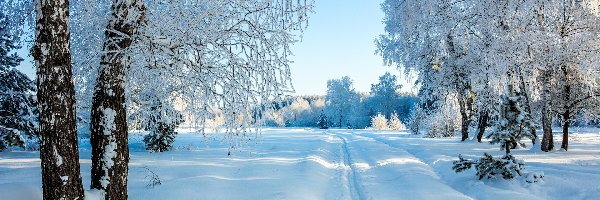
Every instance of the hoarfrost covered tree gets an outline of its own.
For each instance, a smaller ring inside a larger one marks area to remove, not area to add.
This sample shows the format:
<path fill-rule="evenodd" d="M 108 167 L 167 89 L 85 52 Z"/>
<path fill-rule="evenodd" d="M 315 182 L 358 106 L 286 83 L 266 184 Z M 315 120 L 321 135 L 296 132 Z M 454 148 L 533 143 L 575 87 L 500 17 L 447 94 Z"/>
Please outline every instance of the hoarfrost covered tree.
<path fill-rule="evenodd" d="M 390 125 L 389 125 L 392 130 L 401 130 L 405 129 L 405 126 L 399 118 L 397 113 L 393 113 L 390 119 Z"/>
<path fill-rule="evenodd" d="M 184 122 L 182 114 L 174 108 L 170 100 L 166 97 L 159 97 L 158 95 L 167 93 L 165 92 L 156 91 L 166 88 L 145 88 L 140 92 L 138 93 L 139 97 L 131 103 L 136 103 L 136 109 L 127 117 L 134 121 L 130 123 L 138 126 L 134 128 L 138 128 L 149 131 L 149 134 L 144 136 L 143 140 L 146 145 L 146 150 L 154 152 L 161 152 L 170 150 L 176 136 L 175 128 L 180 124 Z M 154 77 L 158 79 L 162 77 Z"/>
<path fill-rule="evenodd" d="M 386 130 L 390 129 L 389 124 L 387 119 L 383 114 L 379 113 L 376 115 L 371 117 L 371 128 L 377 130 Z"/>
<path fill-rule="evenodd" d="M 544 134 L 541 147 L 543 151 L 550 151 L 553 145 L 552 130 L 553 116 L 560 115 L 563 122 L 563 146 L 568 146 L 568 131 L 569 123 L 576 114 L 595 112 L 591 107 L 596 104 L 598 68 L 598 36 L 598 0 L 585 1 L 569 0 L 562 1 L 518 0 L 460 1 L 406 1 L 388 0 L 381 5 L 385 15 L 386 33 L 377 40 L 378 52 L 387 64 L 394 64 L 407 72 L 416 72 L 421 101 L 419 110 L 424 112 L 419 119 L 429 118 L 432 110 L 442 109 L 443 97 L 454 96 L 458 102 L 457 110 L 461 115 L 461 130 L 464 140 L 468 134 L 470 122 L 476 118 L 479 126 L 478 138 L 483 135 L 486 125 L 492 123 L 499 95 L 503 93 L 503 85 L 510 81 L 515 81 L 514 86 L 519 89 L 525 99 L 523 103 L 525 110 L 529 113 L 541 112 L 541 123 Z M 528 131 L 531 136 L 536 137 L 535 129 L 531 127 Z M 592 73 L 584 75 L 578 73 L 583 71 Z"/>
<path fill-rule="evenodd" d="M 325 111 L 332 126 L 342 127 L 345 125 L 350 127 L 349 121 L 353 110 L 353 107 L 359 99 L 358 94 L 354 90 L 352 86 L 352 81 L 349 77 L 345 76 L 340 79 L 334 79 L 328 80 L 327 85 L 327 90 Z"/>
<path fill-rule="evenodd" d="M 399 112 L 398 108 L 399 106 L 398 104 L 399 96 L 397 92 L 401 86 L 397 84 L 397 80 L 396 76 L 386 72 L 385 74 L 379 77 L 379 83 L 371 85 L 371 96 L 366 100 L 368 105 L 373 113 L 379 113 L 383 114 L 387 118 L 391 118 L 393 112 Z"/>
<path fill-rule="evenodd" d="M 125 74 L 130 62 L 126 49 L 130 47 L 138 30 L 144 23 L 145 6 L 143 0 L 113 0 L 111 11 L 105 31 L 105 36 L 96 83 L 91 108 L 91 129 L 92 159 L 91 188 L 103 191 L 105 199 L 127 199 L 127 182 L 129 154 L 125 101 Z"/>
<path fill-rule="evenodd" d="M 35 96 L 35 83 L 15 68 L 24 60 L 15 53 L 9 53 L 14 50 L 20 48 L 18 44 L 19 37 L 12 35 L 7 17 L 3 12 L 0 13 L 0 151 L 14 146 L 24 148 L 28 140 L 33 141 L 34 144 L 37 143 L 38 132 L 37 127 L 37 106 Z"/>
<path fill-rule="evenodd" d="M 430 92 L 421 93 L 420 97 L 422 102 L 438 101 L 441 95 L 455 94 L 460 114 L 462 140 L 468 139 L 468 130 L 474 114 L 473 104 L 475 96 L 472 86 L 472 79 L 473 73 L 468 66 L 480 64 L 479 50 L 483 43 L 477 31 L 470 29 L 477 24 L 477 15 L 473 11 L 471 2 L 467 1 L 402 1 L 388 0 L 381 5 L 386 16 L 384 20 L 387 34 L 380 37 L 377 41 L 378 53 L 382 55 L 386 64 L 394 64 L 408 72 L 417 72 L 418 82 Z"/>
<path fill-rule="evenodd" d="M 31 51 L 37 65 L 37 97 L 39 104 L 40 152 L 42 175 L 42 185 L 44 199 L 83 199 L 83 190 L 80 172 L 75 113 L 75 97 L 72 73 L 68 23 L 69 11 L 69 1 L 41 1 L 36 1 L 36 14 L 35 43 Z"/>
<path fill-rule="evenodd" d="M 83 103 L 77 109 L 84 110 L 91 108 L 92 135 L 98 136 L 91 141 L 97 147 L 93 154 L 95 159 L 92 175 L 92 188 L 106 189 L 106 198 L 125 198 L 127 164 L 125 111 L 124 105 L 139 106 L 133 103 L 140 96 L 137 89 L 149 84 L 172 88 L 157 95 L 175 101 L 181 100 L 184 113 L 201 122 L 205 122 L 215 115 L 215 110 L 221 112 L 226 130 L 225 138 L 231 145 L 230 151 L 243 138 L 247 139 L 250 123 L 254 122 L 252 108 L 280 96 L 287 91 L 291 91 L 288 55 L 292 55 L 288 46 L 297 41 L 297 34 L 303 30 L 314 3 L 310 1 L 236 1 L 191 1 L 172 3 L 161 1 L 113 1 L 111 8 L 109 1 L 78 1 L 75 6 L 74 35 L 75 50 L 85 55 L 76 59 L 77 66 L 78 100 Z M 160 74 L 165 78 L 158 80 L 147 74 L 148 69 Z M 117 155 L 111 151 L 116 147 Z M 87 114 L 82 112 L 84 120 Z M 112 134 L 103 134 L 106 130 Z M 136 110 L 131 106 L 130 111 Z M 160 108 L 167 109 L 167 105 Z"/>

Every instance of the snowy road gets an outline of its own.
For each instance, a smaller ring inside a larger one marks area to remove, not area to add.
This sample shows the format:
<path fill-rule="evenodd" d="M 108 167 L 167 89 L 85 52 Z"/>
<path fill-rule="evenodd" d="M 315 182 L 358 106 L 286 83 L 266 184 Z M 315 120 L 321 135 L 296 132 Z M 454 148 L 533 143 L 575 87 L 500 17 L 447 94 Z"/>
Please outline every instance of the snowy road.
<path fill-rule="evenodd" d="M 129 180 L 129 199 L 433 199 L 504 199 L 508 198 L 529 199 L 595 199 L 600 193 L 600 133 L 573 134 L 572 149 L 568 152 L 557 151 L 548 153 L 525 149 L 515 151 L 515 156 L 525 160 L 527 171 L 545 171 L 546 183 L 528 184 L 520 180 L 509 181 L 499 180 L 477 181 L 473 170 L 458 174 L 451 171 L 451 163 L 461 154 L 468 158 L 475 158 L 485 152 L 491 152 L 496 155 L 502 154 L 498 148 L 487 143 L 461 142 L 456 138 L 440 139 L 423 138 L 403 132 L 357 130 L 266 129 L 258 139 L 227 157 L 227 146 L 220 137 L 207 137 L 191 133 L 177 135 L 174 151 L 159 153 L 148 153 L 143 150 L 139 134 L 133 133 L 131 139 L 131 158 Z M 1 152 L 0 160 L 0 199 L 40 199 L 40 171 L 36 152 Z M 89 185 L 90 157 L 89 146 L 85 141 L 81 143 L 81 167 L 84 185 Z M 154 172 L 161 181 L 160 185 L 150 188 L 149 171 Z"/>

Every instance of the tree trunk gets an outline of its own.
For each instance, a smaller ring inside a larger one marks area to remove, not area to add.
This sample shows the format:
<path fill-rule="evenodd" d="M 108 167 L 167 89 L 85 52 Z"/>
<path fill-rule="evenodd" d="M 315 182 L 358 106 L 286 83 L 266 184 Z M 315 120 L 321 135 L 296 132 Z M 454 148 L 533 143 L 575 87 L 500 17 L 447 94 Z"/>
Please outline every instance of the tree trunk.
<path fill-rule="evenodd" d="M 99 75 L 94 92 L 91 115 L 92 119 L 91 131 L 92 159 L 91 188 L 105 191 L 105 199 L 127 199 L 127 182 L 129 155 L 125 103 L 125 72 L 127 65 L 126 49 L 132 44 L 132 38 L 139 26 L 143 24 L 145 7 L 142 0 L 113 0 L 112 14 L 108 22 L 103 49 L 104 53 L 101 58 Z"/>
<path fill-rule="evenodd" d="M 74 86 L 72 76 L 71 58 L 68 27 L 69 1 L 38 1 L 36 3 L 37 10 L 36 29 L 36 41 L 31 53 L 36 61 L 37 71 L 37 97 L 39 105 L 40 151 L 42 177 L 43 199 L 83 199 L 83 189 L 81 180 L 76 127 Z"/>
<path fill-rule="evenodd" d="M 465 97 L 465 95 L 461 92 L 460 91 L 458 97 L 459 101 L 459 105 L 461 117 L 461 132 L 462 138 L 461 136 L 461 141 L 465 141 L 469 137 L 468 130 L 470 123 L 470 115 L 472 107 L 472 101 L 469 97 Z"/>
<path fill-rule="evenodd" d="M 562 114 L 563 125 L 562 129 L 563 133 L 562 143 L 561 145 L 561 149 L 568 150 L 568 138 L 569 130 L 570 122 L 569 124 L 570 118 L 570 112 L 571 111 L 567 110 Z"/>
<path fill-rule="evenodd" d="M 541 150 L 545 152 L 551 151 L 554 147 L 554 142 L 552 132 L 552 126 L 551 103 L 551 99 L 550 95 L 551 91 L 550 84 L 550 72 L 545 72 L 542 78 L 542 96 L 541 94 L 542 100 L 542 122 L 543 136 L 541 146 Z"/>
<path fill-rule="evenodd" d="M 478 142 L 482 143 L 482 138 L 484 134 L 485 130 L 488 125 L 488 119 L 489 117 L 488 112 L 484 112 L 486 111 L 482 112 L 481 112 L 479 117 L 478 124 L 478 129 L 479 129 L 477 137 Z"/>

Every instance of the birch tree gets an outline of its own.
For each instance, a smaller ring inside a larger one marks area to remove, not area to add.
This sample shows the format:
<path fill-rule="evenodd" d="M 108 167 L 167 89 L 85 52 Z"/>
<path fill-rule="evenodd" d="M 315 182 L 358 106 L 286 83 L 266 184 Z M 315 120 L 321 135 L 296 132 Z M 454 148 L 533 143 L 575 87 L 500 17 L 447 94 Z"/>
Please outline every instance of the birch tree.
<path fill-rule="evenodd" d="M 71 59 L 68 24 L 69 10 L 69 1 L 44 1 L 38 0 L 36 4 L 36 22 L 35 43 L 31 51 L 36 62 L 37 88 L 37 96 L 39 103 L 39 124 L 41 141 L 40 146 L 40 153 L 42 173 L 42 185 L 44 199 L 83 199 L 83 189 L 80 174 L 80 170 L 76 127 L 75 120 L 75 97 L 71 66 Z"/>
<path fill-rule="evenodd" d="M 99 69 L 99 74 L 94 92 L 91 110 L 91 130 L 92 156 L 91 188 L 104 191 L 105 199 L 127 199 L 127 182 L 129 155 L 128 138 L 125 103 L 125 72 L 130 62 L 125 50 L 131 46 L 135 34 L 144 23 L 145 4 L 142 0 L 131 1 L 127 0 L 114 0 L 112 6 L 112 13 L 108 20 L 108 24 L 105 30 L 105 39 Z"/>

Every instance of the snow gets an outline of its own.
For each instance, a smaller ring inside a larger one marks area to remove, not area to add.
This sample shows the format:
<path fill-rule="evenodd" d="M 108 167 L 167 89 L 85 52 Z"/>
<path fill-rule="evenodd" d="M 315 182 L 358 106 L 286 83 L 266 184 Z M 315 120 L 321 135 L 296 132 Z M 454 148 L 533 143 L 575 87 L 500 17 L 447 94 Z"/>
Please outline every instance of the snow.
<path fill-rule="evenodd" d="M 104 108 L 102 112 L 103 112 L 103 116 L 101 124 L 101 127 L 104 127 L 104 135 L 111 135 L 112 131 L 116 129 L 116 125 L 114 121 L 115 121 L 116 111 L 110 108 Z"/>
<path fill-rule="evenodd" d="M 56 164 L 59 168 L 63 163 L 62 155 L 61 157 L 60 154 L 58 152 L 56 147 L 54 145 L 53 148 L 54 155 L 56 159 Z"/>
<path fill-rule="evenodd" d="M 114 159 L 116 156 L 117 151 L 116 153 L 117 145 L 115 139 L 113 135 L 109 136 L 109 142 L 105 147 L 104 153 L 103 155 L 102 162 L 104 162 L 103 168 L 104 174 L 101 178 L 100 182 L 103 188 L 107 188 L 108 185 L 110 180 L 109 171 L 110 170 L 111 170 L 114 165 Z"/>
<path fill-rule="evenodd" d="M 596 199 L 600 194 L 600 129 L 572 129 L 570 151 L 541 152 L 538 146 L 514 150 L 511 154 L 525 162 L 526 175 L 510 181 L 500 179 L 478 180 L 473 168 L 459 174 L 451 170 L 452 164 L 461 153 L 466 159 L 477 159 L 486 151 L 495 156 L 504 155 L 497 146 L 470 140 L 463 142 L 458 138 L 435 139 L 411 134 L 405 131 L 386 131 L 331 129 L 327 130 L 311 129 L 263 129 L 259 139 L 237 149 L 227 157 L 228 147 L 221 136 L 204 136 L 189 130 L 183 131 L 176 138 L 173 151 L 158 153 L 146 152 L 141 141 L 144 132 L 130 132 L 131 159 L 129 174 L 129 199 L 365 199 L 557 199 Z M 37 152 L 14 151 L 0 153 L 0 192 L 2 200 L 23 199 L 41 199 L 41 184 L 39 156 Z M 80 144 L 82 178 L 84 186 L 89 185 L 91 148 L 86 140 Z M 91 190 L 85 192 L 85 199 L 102 199 L 102 190 Z M 161 184 L 150 187 L 149 170 L 157 175 Z M 538 176 L 544 176 L 540 181 L 535 181 Z M 555 138 L 561 138 L 557 131 Z"/>
<path fill-rule="evenodd" d="M 93 189 L 89 190 L 84 190 L 84 200 L 104 200 L 104 191 L 102 190 Z"/>

